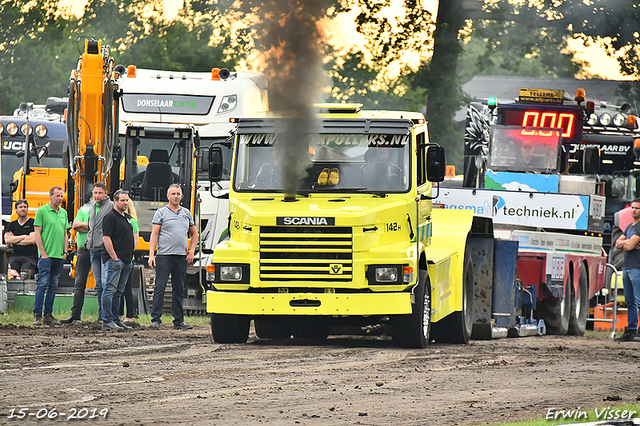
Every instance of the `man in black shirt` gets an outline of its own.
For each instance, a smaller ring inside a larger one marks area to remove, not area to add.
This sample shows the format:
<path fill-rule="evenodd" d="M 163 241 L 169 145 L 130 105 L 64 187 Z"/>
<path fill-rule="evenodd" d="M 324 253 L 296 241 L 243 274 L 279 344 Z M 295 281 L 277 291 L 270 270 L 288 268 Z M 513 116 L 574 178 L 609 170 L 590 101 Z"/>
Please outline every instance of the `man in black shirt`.
<path fill-rule="evenodd" d="M 38 256 L 37 247 L 35 243 L 35 236 L 34 219 L 28 217 L 28 204 L 26 199 L 21 199 L 15 202 L 15 209 L 18 217 L 15 221 L 10 222 L 6 229 L 5 235 L 5 243 L 10 245 L 13 250 L 13 254 L 8 259 L 9 268 L 25 273 L 21 276 L 31 279 L 37 270 L 37 260 Z"/>
<path fill-rule="evenodd" d="M 124 191 L 119 190 L 114 193 L 114 207 L 105 217 L 102 225 L 104 248 L 102 257 L 104 272 L 104 277 L 102 298 L 103 320 L 102 331 L 108 331 L 132 328 L 122 323 L 119 317 L 120 300 L 130 273 L 132 269 L 132 262 L 134 246 L 133 230 L 130 218 L 126 211 L 129 200 L 128 194 Z"/>

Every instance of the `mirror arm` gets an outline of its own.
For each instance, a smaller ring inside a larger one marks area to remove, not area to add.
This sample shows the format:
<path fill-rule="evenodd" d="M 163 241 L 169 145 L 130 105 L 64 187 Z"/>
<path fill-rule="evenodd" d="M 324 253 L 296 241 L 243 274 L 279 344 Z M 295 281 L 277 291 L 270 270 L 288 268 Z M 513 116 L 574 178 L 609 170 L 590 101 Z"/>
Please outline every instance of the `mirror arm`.
<path fill-rule="evenodd" d="M 436 199 L 439 195 L 439 182 L 436 182 L 436 195 L 434 196 L 429 196 L 424 194 L 420 194 L 420 199 L 423 200 L 432 200 Z"/>

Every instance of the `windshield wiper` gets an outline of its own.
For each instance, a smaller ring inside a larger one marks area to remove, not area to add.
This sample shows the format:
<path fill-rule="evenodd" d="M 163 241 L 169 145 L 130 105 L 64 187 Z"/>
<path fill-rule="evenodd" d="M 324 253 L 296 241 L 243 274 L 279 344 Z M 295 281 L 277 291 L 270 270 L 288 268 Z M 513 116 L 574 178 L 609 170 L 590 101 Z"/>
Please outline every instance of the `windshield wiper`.
<path fill-rule="evenodd" d="M 329 192 L 359 192 L 370 193 L 374 195 L 383 197 L 386 196 L 386 195 L 388 191 L 375 190 L 371 190 L 367 188 L 362 187 L 359 187 L 355 188 L 332 188 L 331 191 L 326 191 Z"/>

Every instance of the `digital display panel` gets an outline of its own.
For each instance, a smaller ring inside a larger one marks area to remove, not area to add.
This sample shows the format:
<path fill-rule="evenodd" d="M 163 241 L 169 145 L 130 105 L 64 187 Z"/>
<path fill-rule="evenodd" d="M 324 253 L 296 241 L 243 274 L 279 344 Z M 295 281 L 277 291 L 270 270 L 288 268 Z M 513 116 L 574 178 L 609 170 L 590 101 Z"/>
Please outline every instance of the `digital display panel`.
<path fill-rule="evenodd" d="M 564 144 L 573 143 L 577 143 L 581 140 L 582 126 L 582 112 L 575 108 L 551 106 L 514 105 L 508 106 L 501 105 L 501 124 L 509 126 L 518 126 L 522 128 L 522 135 L 539 136 L 551 136 L 551 131 L 548 129 L 557 129 L 561 131 L 562 141 Z"/>

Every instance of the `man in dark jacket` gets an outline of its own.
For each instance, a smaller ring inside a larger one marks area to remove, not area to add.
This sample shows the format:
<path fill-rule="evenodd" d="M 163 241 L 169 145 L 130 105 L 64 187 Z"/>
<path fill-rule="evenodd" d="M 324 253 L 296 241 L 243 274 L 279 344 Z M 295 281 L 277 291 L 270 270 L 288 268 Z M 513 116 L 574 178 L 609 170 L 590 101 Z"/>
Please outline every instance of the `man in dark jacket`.
<path fill-rule="evenodd" d="M 99 320 L 104 321 L 101 301 L 103 289 L 102 280 L 102 258 L 104 250 L 103 233 L 102 226 L 104 218 L 113 209 L 114 203 L 108 198 L 106 185 L 100 181 L 94 184 L 92 192 L 93 200 L 89 209 L 88 228 L 87 238 L 85 244 L 90 253 L 91 265 L 93 271 L 99 307 Z"/>

